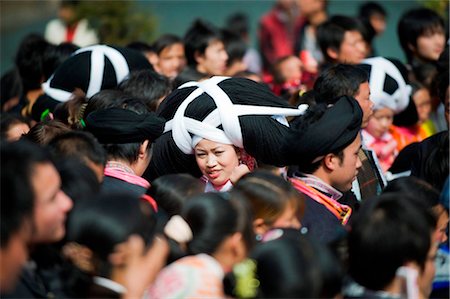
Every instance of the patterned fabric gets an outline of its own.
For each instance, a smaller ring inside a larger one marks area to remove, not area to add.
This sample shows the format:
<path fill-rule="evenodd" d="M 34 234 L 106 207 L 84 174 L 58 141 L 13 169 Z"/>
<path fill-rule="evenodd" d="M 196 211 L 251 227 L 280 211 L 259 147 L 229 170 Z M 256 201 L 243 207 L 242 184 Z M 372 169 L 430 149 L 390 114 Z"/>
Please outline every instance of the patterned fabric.
<path fill-rule="evenodd" d="M 197 254 L 199 255 L 185 257 L 174 262 L 161 271 L 146 295 L 145 298 L 169 298 L 173 299 L 180 298 L 224 298 L 223 283 L 224 273 L 219 263 L 211 256 L 204 254 Z"/>
<path fill-rule="evenodd" d="M 367 131 L 363 129 L 362 133 L 365 143 L 367 147 L 375 151 L 381 166 L 384 173 L 390 168 L 394 161 L 394 160 L 398 154 L 397 147 L 397 142 L 391 134 L 387 132 L 380 137 L 381 138 L 376 138 Z"/>
<path fill-rule="evenodd" d="M 361 198 L 361 200 L 364 200 L 375 195 L 379 195 L 384 187 L 383 181 L 373 158 L 370 150 L 364 149 L 359 149 L 358 155 L 362 163 L 357 176 Z"/>

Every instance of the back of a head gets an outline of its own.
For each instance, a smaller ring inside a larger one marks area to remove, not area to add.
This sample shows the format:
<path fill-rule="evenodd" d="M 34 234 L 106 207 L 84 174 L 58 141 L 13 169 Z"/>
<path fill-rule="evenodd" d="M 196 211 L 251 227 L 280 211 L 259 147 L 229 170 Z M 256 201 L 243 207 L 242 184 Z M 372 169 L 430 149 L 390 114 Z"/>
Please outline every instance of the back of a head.
<path fill-rule="evenodd" d="M 203 54 L 211 41 L 217 40 L 221 40 L 222 38 L 220 30 L 214 26 L 214 25 L 203 20 L 199 19 L 195 20 L 186 33 L 183 39 L 185 46 L 185 53 L 187 61 L 188 66 L 195 67 L 197 63 L 195 58 L 197 54 Z"/>
<path fill-rule="evenodd" d="M 188 251 L 193 254 L 205 253 L 211 255 L 215 252 L 226 238 L 238 232 L 242 234 L 242 238 L 248 250 L 252 247 L 254 239 L 251 224 L 251 219 L 245 206 L 242 201 L 237 199 L 238 194 L 233 194 L 230 199 L 225 199 L 230 193 L 204 193 L 196 196 L 189 199 L 182 208 L 181 215 L 186 221 L 191 229 L 193 234 L 193 239 L 187 243 Z"/>
<path fill-rule="evenodd" d="M 359 7 L 359 14 L 358 12 L 359 17 L 366 19 L 368 19 L 372 16 L 376 14 L 387 17 L 387 14 L 385 10 L 379 3 L 370 1 L 366 2 Z"/>
<path fill-rule="evenodd" d="M 345 95 L 353 97 L 358 94 L 360 86 L 363 83 L 368 82 L 368 73 L 363 69 L 355 65 L 343 64 L 337 64 L 323 71 L 316 80 L 314 85 L 315 99 L 317 103 L 334 104 L 338 98 Z"/>
<path fill-rule="evenodd" d="M 33 126 L 30 130 L 24 137 L 26 139 L 42 146 L 47 145 L 51 140 L 57 136 L 71 131 L 71 129 L 61 122 L 56 120 L 51 120 L 47 121 L 40 122 Z"/>
<path fill-rule="evenodd" d="M 231 31 L 245 38 L 247 34 L 248 36 L 249 30 L 249 22 L 248 17 L 245 13 L 239 12 L 238 12 L 229 16 L 226 20 L 226 28 Z"/>
<path fill-rule="evenodd" d="M 159 207 L 163 209 L 169 216 L 178 215 L 180 214 L 183 204 L 187 201 L 190 196 L 193 196 L 204 192 L 204 186 L 200 180 L 188 174 L 169 174 L 156 178 L 152 183 L 150 189 L 148 189 L 148 194 L 155 199 Z"/>
<path fill-rule="evenodd" d="M 165 76 L 161 75 L 154 71 L 149 69 L 150 70 L 143 70 L 130 72 L 129 76 L 119 84 L 118 88 L 126 94 L 134 98 L 142 100 L 146 105 L 149 111 L 156 111 L 160 101 L 170 93 L 171 89 L 171 85 L 169 81 Z"/>
<path fill-rule="evenodd" d="M 88 247 L 100 261 L 99 270 L 101 276 L 108 277 L 111 266 L 108 257 L 115 249 L 118 244 L 126 242 L 129 237 L 134 234 L 139 235 L 143 240 L 146 245 L 150 244 L 154 236 L 156 225 L 156 220 L 151 207 L 147 202 L 127 193 L 120 194 L 109 194 L 97 195 L 82 201 L 76 204 L 69 217 L 68 222 L 67 240 Z"/>
<path fill-rule="evenodd" d="M 105 151 L 101 145 L 93 135 L 88 132 L 78 131 L 71 131 L 57 136 L 50 141 L 49 146 L 53 151 L 56 155 L 67 158 L 71 157 L 75 157 L 85 161 L 86 162 L 91 162 L 97 165 L 106 165 L 106 155 Z"/>
<path fill-rule="evenodd" d="M 431 224 L 432 215 L 420 204 L 403 193 L 388 193 L 363 203 L 349 233 L 349 274 L 359 284 L 371 290 L 382 290 L 392 282 L 396 275 L 397 269 L 409 262 L 416 263 L 420 268 L 424 267 L 431 244 L 431 234 L 435 224 Z"/>
<path fill-rule="evenodd" d="M 300 215 L 303 213 L 304 207 L 303 197 L 294 189 L 292 185 L 281 177 L 274 174 L 268 171 L 254 171 L 242 177 L 235 185 L 232 192 L 237 191 L 241 192 L 250 203 L 253 211 L 253 219 L 262 218 L 268 226 L 273 223 L 284 211 L 288 204 L 291 204 L 295 206 Z"/>
<path fill-rule="evenodd" d="M 430 184 L 423 180 L 413 176 L 409 176 L 405 177 L 401 177 L 394 180 L 390 181 L 383 191 L 383 193 L 387 193 L 400 192 L 412 197 L 416 198 L 423 203 L 426 207 L 430 209 L 439 204 L 439 191 Z"/>
<path fill-rule="evenodd" d="M 41 88 L 41 81 L 44 75 L 44 56 L 46 52 L 51 46 L 44 38 L 44 37 L 38 34 L 33 33 L 26 36 L 22 41 L 16 54 L 15 63 L 20 75 L 23 87 L 23 91 L 26 92 L 32 90 Z"/>
<path fill-rule="evenodd" d="M 92 96 L 89 100 L 83 115 L 84 122 L 88 115 L 92 112 L 98 110 L 114 107 L 120 107 L 123 102 L 133 99 L 132 95 L 125 94 L 123 91 L 114 89 L 106 89 L 100 91 Z"/>
<path fill-rule="evenodd" d="M 295 231 L 287 229 L 280 232 L 281 237 L 257 245 L 251 255 L 251 257 L 256 263 L 256 274 L 260 284 L 258 289 L 259 293 L 259 298 L 330 298 L 335 296 L 340 293 L 342 278 L 342 270 L 336 259 L 328 248 Z"/>

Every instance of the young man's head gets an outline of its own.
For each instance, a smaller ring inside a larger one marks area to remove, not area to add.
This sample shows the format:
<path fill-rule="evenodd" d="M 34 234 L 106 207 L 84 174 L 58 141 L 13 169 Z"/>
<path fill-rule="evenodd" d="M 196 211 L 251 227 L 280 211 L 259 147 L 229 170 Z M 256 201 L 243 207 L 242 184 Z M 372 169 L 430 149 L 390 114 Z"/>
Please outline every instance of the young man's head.
<path fill-rule="evenodd" d="M 13 143 L 4 142 L 1 146 L 1 257 L 1 280 L 2 290 L 13 287 L 20 271 L 27 258 L 29 244 L 52 243 L 61 240 L 65 234 L 65 223 L 66 215 L 72 206 L 72 201 L 60 188 L 61 182 L 60 177 L 47 152 L 38 146 L 27 141 L 21 140 Z"/>
<path fill-rule="evenodd" d="M 184 37 L 185 51 L 188 66 L 193 68 L 200 72 L 211 76 L 218 75 L 223 75 L 226 69 L 226 65 L 228 58 L 225 48 L 220 30 L 213 26 L 213 25 L 197 19 L 188 30 Z"/>
<path fill-rule="evenodd" d="M 422 62 L 437 61 L 440 55 L 444 50 L 446 38 L 444 21 L 438 14 L 431 10 L 426 8 L 418 8 L 406 12 L 401 18 L 398 24 L 397 30 L 401 46 L 407 57 L 408 62 L 412 63 L 412 61 L 417 60 Z"/>
<path fill-rule="evenodd" d="M 405 294 L 401 292 L 402 281 L 400 269 L 416 273 L 420 279 L 434 268 L 434 259 L 436 255 L 437 244 L 432 243 L 432 234 L 436 221 L 428 210 L 416 200 L 403 193 L 386 193 L 375 199 L 364 202 L 357 217 L 353 222 L 349 235 L 349 273 L 357 283 L 373 291 L 386 291 L 392 294 L 404 296 L 408 298 L 415 294 Z M 419 284 L 416 277 L 412 284 Z"/>
<path fill-rule="evenodd" d="M 355 18 L 337 15 L 322 23 L 317 29 L 317 40 L 322 52 L 328 63 L 339 63 L 358 64 L 366 57 L 367 51 L 366 45 L 364 40 L 365 30 L 361 22 Z"/>
<path fill-rule="evenodd" d="M 370 99 L 370 94 L 368 73 L 357 66 L 346 64 L 337 64 L 323 71 L 319 77 L 316 80 L 314 85 L 315 99 L 317 103 L 334 104 L 338 98 L 345 95 L 354 97 L 358 102 L 363 112 L 363 120 L 361 125 L 362 129 L 366 127 L 372 114 L 373 104 Z"/>
<path fill-rule="evenodd" d="M 186 64 L 185 50 L 183 42 L 178 36 L 170 34 L 165 34 L 158 38 L 153 45 L 153 48 L 157 55 L 158 59 L 156 65 L 156 71 L 161 74 L 171 79 L 173 79 L 182 71 Z"/>
<path fill-rule="evenodd" d="M 358 155 L 361 145 L 360 131 L 363 114 L 361 108 L 354 98 L 347 96 L 342 96 L 330 107 L 324 104 L 319 104 L 311 108 L 304 117 L 300 117 L 292 123 L 293 130 L 285 141 L 283 148 L 292 165 L 297 165 L 300 172 L 315 175 L 329 185 L 341 191 L 347 191 L 351 189 L 352 182 L 356 177 L 358 170 L 361 166 L 361 162 Z"/>

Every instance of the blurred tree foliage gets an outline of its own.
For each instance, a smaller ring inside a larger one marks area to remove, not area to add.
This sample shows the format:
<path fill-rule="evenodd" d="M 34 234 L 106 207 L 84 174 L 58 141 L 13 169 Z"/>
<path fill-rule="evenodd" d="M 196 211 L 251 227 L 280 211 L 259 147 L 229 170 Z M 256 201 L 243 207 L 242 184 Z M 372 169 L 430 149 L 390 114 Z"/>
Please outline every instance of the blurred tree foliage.
<path fill-rule="evenodd" d="M 447 21 L 448 21 L 449 17 L 449 1 L 447 0 L 419 0 L 420 3 L 424 6 L 435 11 L 437 13 Z"/>
<path fill-rule="evenodd" d="M 92 1 L 86 0 L 79 3 L 77 12 L 80 17 L 88 19 L 90 26 L 97 30 L 101 43 L 114 45 L 123 46 L 133 41 L 138 41 L 150 42 L 153 38 L 156 26 L 156 20 L 148 11 L 139 11 L 136 5 L 136 1 L 125 0 L 103 1 Z"/>

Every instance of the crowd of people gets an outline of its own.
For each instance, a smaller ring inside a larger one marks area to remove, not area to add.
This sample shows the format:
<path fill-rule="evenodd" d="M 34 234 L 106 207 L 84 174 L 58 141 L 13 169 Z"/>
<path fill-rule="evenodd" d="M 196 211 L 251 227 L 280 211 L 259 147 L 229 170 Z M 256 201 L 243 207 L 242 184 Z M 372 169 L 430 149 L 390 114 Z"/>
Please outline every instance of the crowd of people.
<path fill-rule="evenodd" d="M 62 1 L 60 19 L 49 24 L 44 36 L 37 33 L 25 36 L 17 50 L 14 68 L 1 76 L 1 200 L 0 295 L 5 298 L 421 298 L 448 298 L 450 284 L 448 237 L 449 211 L 449 63 L 448 30 L 441 15 L 423 6 L 404 12 L 398 23 L 398 37 L 408 61 L 378 56 L 372 40 L 386 29 L 387 12 L 376 1 L 362 4 L 358 16 L 329 15 L 326 0 L 280 0 L 258 21 L 258 50 L 249 46 L 249 21 L 244 12 L 230 15 L 223 29 L 202 19 L 195 19 L 185 33 L 160 35 L 154 42 L 134 41 L 125 46 L 99 44 L 97 35 L 81 16 L 73 14 L 78 1 Z"/>

